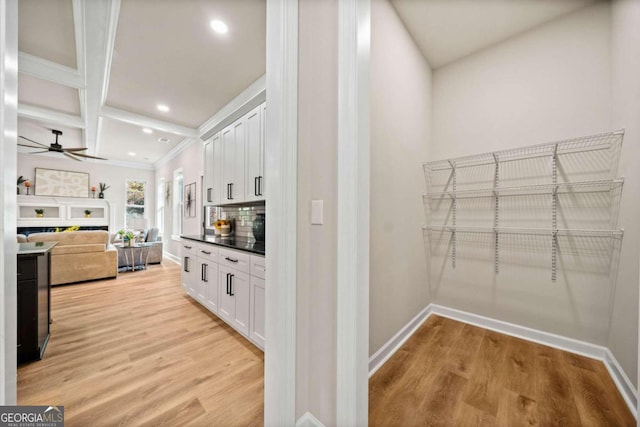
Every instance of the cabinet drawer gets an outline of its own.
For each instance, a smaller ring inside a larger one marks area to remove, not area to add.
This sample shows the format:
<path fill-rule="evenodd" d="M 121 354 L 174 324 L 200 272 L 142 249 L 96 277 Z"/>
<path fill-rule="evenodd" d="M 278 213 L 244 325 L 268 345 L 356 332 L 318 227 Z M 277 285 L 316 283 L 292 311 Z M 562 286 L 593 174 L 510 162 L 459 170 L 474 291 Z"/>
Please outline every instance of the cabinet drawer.
<path fill-rule="evenodd" d="M 250 270 L 250 255 L 242 252 L 230 250 L 223 248 L 219 248 L 219 256 L 218 261 L 220 265 L 224 265 L 233 268 L 237 270 L 248 274 Z"/>
<path fill-rule="evenodd" d="M 216 263 L 218 262 L 218 247 L 213 245 L 202 243 L 198 243 L 196 247 L 197 249 L 197 256 L 202 259 L 204 259 L 211 262 Z"/>
<path fill-rule="evenodd" d="M 193 257 L 197 256 L 197 243 L 193 241 L 185 239 L 181 240 L 181 254 L 184 258 L 184 256 L 189 256 Z"/>
<path fill-rule="evenodd" d="M 258 278 L 265 279 L 266 267 L 265 258 L 260 256 L 251 255 L 250 264 L 250 275 Z"/>

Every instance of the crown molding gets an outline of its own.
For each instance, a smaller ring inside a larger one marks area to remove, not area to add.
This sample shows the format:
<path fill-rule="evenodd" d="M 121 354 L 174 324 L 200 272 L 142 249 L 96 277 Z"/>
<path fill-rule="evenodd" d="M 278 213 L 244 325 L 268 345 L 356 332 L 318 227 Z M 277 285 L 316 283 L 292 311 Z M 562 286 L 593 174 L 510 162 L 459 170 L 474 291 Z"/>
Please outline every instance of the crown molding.
<path fill-rule="evenodd" d="M 195 142 L 201 142 L 201 140 L 196 137 L 192 138 L 185 138 L 179 143 L 170 151 L 160 159 L 153 163 L 154 168 L 158 169 L 176 157 L 182 152 L 191 147 Z"/>
<path fill-rule="evenodd" d="M 118 160 L 107 160 L 108 166 L 116 166 L 142 170 L 146 170 L 155 171 L 155 168 L 153 164 L 144 163 L 138 162 L 134 162 Z"/>
<path fill-rule="evenodd" d="M 104 105 L 100 110 L 100 116 L 143 127 L 148 127 L 156 130 L 170 133 L 188 138 L 197 138 L 199 135 L 198 130 L 168 122 L 152 118 L 139 114 Z"/>
<path fill-rule="evenodd" d="M 32 119 L 54 125 L 61 125 L 69 127 L 84 129 L 85 127 L 85 123 L 82 117 L 59 112 L 44 108 L 20 103 L 18 106 L 18 116 L 20 117 Z"/>
<path fill-rule="evenodd" d="M 223 128 L 232 123 L 262 103 L 266 101 L 266 73 L 255 81 L 237 96 L 201 125 L 198 130 L 201 139 L 205 141 Z"/>
<path fill-rule="evenodd" d="M 18 68 L 19 72 L 28 75 L 62 85 L 79 89 L 84 89 L 86 86 L 85 76 L 76 69 L 55 63 L 24 52 L 18 52 Z"/>

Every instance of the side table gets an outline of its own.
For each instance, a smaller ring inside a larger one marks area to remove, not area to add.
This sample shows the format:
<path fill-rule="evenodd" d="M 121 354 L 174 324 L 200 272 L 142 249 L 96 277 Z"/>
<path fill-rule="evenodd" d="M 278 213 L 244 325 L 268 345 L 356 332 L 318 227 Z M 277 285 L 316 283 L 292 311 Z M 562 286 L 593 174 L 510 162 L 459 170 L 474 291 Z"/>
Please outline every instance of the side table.
<path fill-rule="evenodd" d="M 119 244 L 113 245 L 117 248 L 118 252 L 124 252 L 124 256 L 126 261 L 126 266 L 118 269 L 119 272 L 143 270 L 147 268 L 148 257 L 149 255 L 149 250 L 153 243 L 136 243 L 130 246 L 128 245 Z"/>

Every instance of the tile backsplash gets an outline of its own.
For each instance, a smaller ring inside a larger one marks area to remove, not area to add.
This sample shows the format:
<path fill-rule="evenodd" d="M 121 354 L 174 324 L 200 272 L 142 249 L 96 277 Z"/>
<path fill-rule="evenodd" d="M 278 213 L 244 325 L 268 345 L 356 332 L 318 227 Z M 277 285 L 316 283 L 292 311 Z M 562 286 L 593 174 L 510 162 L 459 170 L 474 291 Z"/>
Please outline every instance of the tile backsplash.
<path fill-rule="evenodd" d="M 265 214 L 265 205 L 253 205 L 251 206 L 228 206 L 213 208 L 209 210 L 209 224 L 213 224 L 218 218 L 227 219 L 233 219 L 235 228 L 234 236 L 245 238 L 253 238 L 252 228 L 253 222 L 257 214 Z M 207 234 L 213 234 L 213 229 L 207 230 Z"/>

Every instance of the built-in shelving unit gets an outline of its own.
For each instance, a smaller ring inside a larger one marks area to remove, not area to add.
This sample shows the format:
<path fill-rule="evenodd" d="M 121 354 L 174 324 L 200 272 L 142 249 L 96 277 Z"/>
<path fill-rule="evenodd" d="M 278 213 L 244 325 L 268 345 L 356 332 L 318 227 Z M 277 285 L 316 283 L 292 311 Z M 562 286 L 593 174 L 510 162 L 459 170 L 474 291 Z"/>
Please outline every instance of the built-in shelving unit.
<path fill-rule="evenodd" d="M 84 199 L 57 197 L 48 197 L 20 195 L 17 199 L 17 227 L 39 227 L 82 226 L 108 226 L 111 230 L 113 221 L 111 203 L 104 199 Z M 43 217 L 37 217 L 35 209 L 43 209 Z M 91 210 L 90 217 L 85 216 L 85 210 Z"/>
<path fill-rule="evenodd" d="M 624 179 L 616 177 L 624 130 L 609 132 L 550 143 L 424 163 L 423 167 L 428 191 L 422 196 L 428 223 L 423 228 L 426 239 L 433 232 L 448 233 L 452 268 L 456 267 L 457 233 L 493 233 L 495 272 L 499 274 L 500 236 L 504 234 L 524 234 L 549 236 L 550 246 L 551 280 L 556 281 L 558 236 L 584 237 L 621 238 L 624 230 L 616 228 L 620 197 Z M 563 215 L 559 223 L 558 214 L 564 205 L 575 215 Z M 590 203 L 574 201 L 580 197 L 591 198 Z M 473 199 L 491 199 L 486 202 L 473 204 Z M 469 209 L 462 207 L 465 199 L 472 203 Z M 521 206 L 511 201 L 507 198 L 521 200 Z M 549 227 L 538 227 L 542 221 Z M 593 227 L 584 227 L 584 223 L 590 223 Z M 491 213 L 491 225 L 487 220 Z M 513 228 L 514 223 L 522 226 Z M 590 222 L 590 212 L 594 216 Z M 581 227 L 573 227 L 578 222 Z M 474 214 L 478 219 L 475 223 Z"/>

